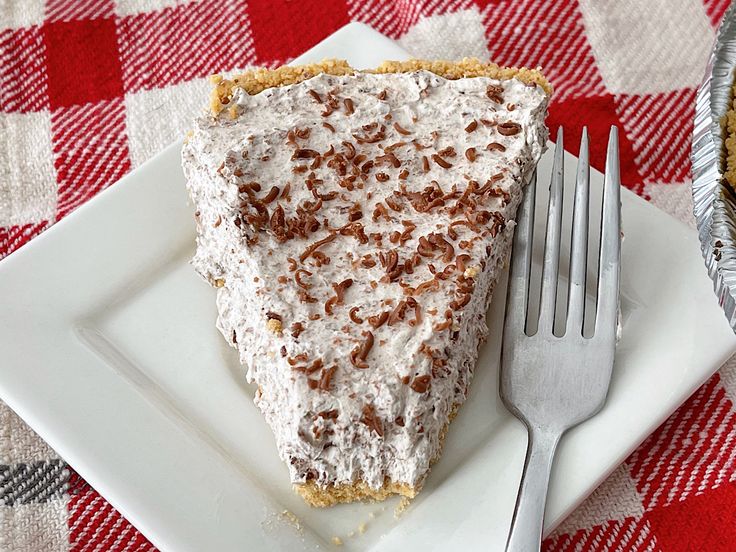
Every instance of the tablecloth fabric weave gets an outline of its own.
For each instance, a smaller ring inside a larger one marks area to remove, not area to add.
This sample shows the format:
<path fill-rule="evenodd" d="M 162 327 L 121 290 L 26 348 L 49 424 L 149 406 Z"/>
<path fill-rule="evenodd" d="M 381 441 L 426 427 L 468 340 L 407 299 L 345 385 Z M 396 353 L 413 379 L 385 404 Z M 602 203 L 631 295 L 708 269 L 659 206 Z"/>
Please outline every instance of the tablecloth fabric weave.
<path fill-rule="evenodd" d="M 205 101 L 207 74 L 258 64 L 284 64 L 349 21 L 361 21 L 394 38 L 417 57 L 448 58 L 475 56 L 510 65 L 542 66 L 557 89 L 548 120 L 553 129 L 564 123 L 571 152 L 583 123 L 589 126 L 593 144 L 604 144 L 610 124 L 621 127 L 622 177 L 627 186 L 680 219 L 690 222 L 689 147 L 695 96 L 718 23 L 729 3 L 725 0 L 560 0 L 553 2 L 534 0 L 400 0 L 396 1 L 320 0 L 77 0 L 0 0 L 0 258 L 9 254 L 182 135 Z M 736 551 L 736 363 L 729 363 L 641 445 L 611 477 L 544 543 L 545 551 Z M 31 551 L 153 550 L 153 546 L 6 407 L 0 403 L 0 550 Z M 599 147 L 591 157 L 594 165 L 602 169 L 604 152 Z"/>

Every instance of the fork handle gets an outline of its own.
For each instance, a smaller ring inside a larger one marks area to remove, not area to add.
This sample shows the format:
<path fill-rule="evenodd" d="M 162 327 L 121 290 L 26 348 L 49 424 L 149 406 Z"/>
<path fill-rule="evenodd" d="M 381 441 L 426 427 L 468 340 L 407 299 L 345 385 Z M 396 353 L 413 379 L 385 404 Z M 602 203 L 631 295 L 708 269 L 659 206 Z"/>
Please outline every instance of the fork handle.
<path fill-rule="evenodd" d="M 506 552 L 534 552 L 540 550 L 543 526 L 546 499 L 554 453 L 562 432 L 531 426 L 528 429 L 528 444 L 526 458 L 506 548 Z"/>

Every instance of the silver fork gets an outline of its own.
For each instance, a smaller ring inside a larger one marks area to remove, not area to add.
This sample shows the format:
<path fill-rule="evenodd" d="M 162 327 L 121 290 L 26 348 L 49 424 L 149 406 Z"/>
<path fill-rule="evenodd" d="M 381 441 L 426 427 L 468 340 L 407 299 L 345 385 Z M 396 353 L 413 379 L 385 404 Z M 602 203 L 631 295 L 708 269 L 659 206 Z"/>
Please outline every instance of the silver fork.
<path fill-rule="evenodd" d="M 536 187 L 536 176 L 529 185 L 518 216 L 513 248 L 506 307 L 501 367 L 500 394 L 508 409 L 527 426 L 528 444 L 525 463 L 506 548 L 507 552 L 527 552 L 540 550 L 545 505 L 554 452 L 561 437 L 567 430 L 596 414 L 605 402 L 612 370 L 616 337 L 619 297 L 620 237 L 620 185 L 617 130 L 614 126 L 610 132 L 604 185 L 594 334 L 588 337 L 584 335 L 589 214 L 589 163 L 587 130 L 583 131 L 574 197 L 567 311 L 563 337 L 554 335 L 561 235 L 564 162 L 563 133 L 559 130 L 550 189 L 537 331 L 530 336 L 529 296 Z"/>

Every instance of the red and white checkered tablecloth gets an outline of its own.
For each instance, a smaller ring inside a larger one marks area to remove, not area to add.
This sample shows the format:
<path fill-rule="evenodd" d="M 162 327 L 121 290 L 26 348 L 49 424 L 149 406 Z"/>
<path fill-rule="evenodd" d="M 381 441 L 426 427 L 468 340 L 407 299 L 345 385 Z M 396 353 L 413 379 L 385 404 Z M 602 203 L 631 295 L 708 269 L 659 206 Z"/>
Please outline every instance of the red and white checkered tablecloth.
<path fill-rule="evenodd" d="M 418 57 L 445 58 L 476 56 L 509 65 L 542 66 L 557 89 L 548 120 L 552 129 L 563 123 L 574 145 L 582 123 L 589 125 L 593 143 L 604 144 L 610 124 L 620 126 L 623 183 L 661 208 L 691 224 L 689 144 L 696 94 L 718 23 L 727 6 L 728 0 L 449 0 L 249 0 L 0 0 L 0 258 L 9 254 L 182 135 L 204 102 L 207 74 L 258 64 L 275 65 L 287 62 L 349 21 L 362 21 L 393 38 Z M 544 544 L 545 551 L 734 551 L 736 540 L 736 362 L 730 362 L 660 427 Z M 150 551 L 154 547 L 0 402 L 0 551 Z M 591 159 L 599 169 L 604 163 L 601 149 Z"/>

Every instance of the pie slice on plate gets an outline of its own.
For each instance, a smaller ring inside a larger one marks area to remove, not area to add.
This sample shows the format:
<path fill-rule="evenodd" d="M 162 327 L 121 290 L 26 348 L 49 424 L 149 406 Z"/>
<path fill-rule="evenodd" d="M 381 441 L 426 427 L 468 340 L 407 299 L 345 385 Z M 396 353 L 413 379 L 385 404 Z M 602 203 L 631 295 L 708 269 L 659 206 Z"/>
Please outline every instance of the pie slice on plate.
<path fill-rule="evenodd" d="M 218 329 L 239 352 L 248 380 L 258 385 L 255 401 L 273 430 L 279 451 L 298 493 L 313 506 L 365 499 L 384 499 L 392 493 L 412 497 L 420 490 L 433 462 L 439 457 L 447 427 L 466 397 L 480 346 L 489 331 L 484 318 L 492 289 L 509 255 L 516 209 L 546 142 L 545 116 L 551 88 L 538 70 L 505 68 L 472 60 L 452 61 L 386 62 L 375 70 L 357 71 L 343 61 L 251 71 L 230 80 L 215 76 L 210 111 L 198 120 L 183 149 L 183 166 L 195 206 L 198 235 L 193 265 L 217 289 Z"/>

